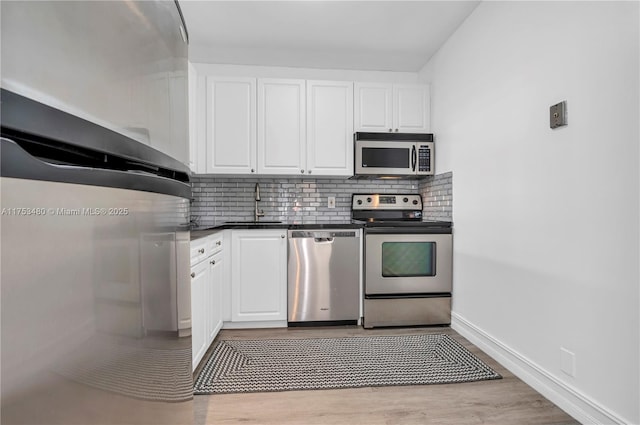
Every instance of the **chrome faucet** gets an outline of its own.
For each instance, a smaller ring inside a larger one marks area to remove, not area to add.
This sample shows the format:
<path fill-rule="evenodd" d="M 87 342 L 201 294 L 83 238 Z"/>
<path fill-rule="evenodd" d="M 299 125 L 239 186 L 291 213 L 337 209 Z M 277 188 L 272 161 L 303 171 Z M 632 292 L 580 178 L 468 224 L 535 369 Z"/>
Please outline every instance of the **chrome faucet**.
<path fill-rule="evenodd" d="M 261 201 L 259 183 L 256 183 L 255 188 L 255 203 L 254 222 L 258 222 L 260 217 L 262 217 L 265 215 L 263 210 L 258 209 L 258 202 Z"/>

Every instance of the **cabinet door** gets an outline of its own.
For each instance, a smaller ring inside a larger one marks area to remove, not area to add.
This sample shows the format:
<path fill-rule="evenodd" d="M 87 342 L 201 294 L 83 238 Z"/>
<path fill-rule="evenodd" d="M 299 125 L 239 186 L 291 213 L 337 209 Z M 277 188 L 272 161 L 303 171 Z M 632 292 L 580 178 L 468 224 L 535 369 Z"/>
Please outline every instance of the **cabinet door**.
<path fill-rule="evenodd" d="M 317 81 L 307 81 L 307 174 L 320 175 L 353 175 L 353 83 L 349 82 Z"/>
<path fill-rule="evenodd" d="M 263 174 L 299 174 L 304 173 L 305 167 L 305 80 L 269 79 L 258 79 L 258 173 Z"/>
<path fill-rule="evenodd" d="M 189 125 L 188 96 L 188 76 L 186 72 L 184 75 L 173 75 L 168 78 L 169 88 L 170 131 L 167 146 L 163 151 L 186 165 L 190 163 L 189 148 Z"/>
<path fill-rule="evenodd" d="M 192 366 L 194 370 L 202 359 L 208 347 L 207 340 L 207 318 L 206 320 L 207 303 L 206 294 L 209 281 L 209 265 L 207 261 L 203 261 L 192 267 L 191 272 L 191 295 L 192 339 Z"/>
<path fill-rule="evenodd" d="M 256 97 L 256 80 L 251 78 L 236 78 L 206 77 L 206 172 L 214 174 L 250 174 L 256 172 L 256 117 L 255 113 Z"/>
<path fill-rule="evenodd" d="M 393 123 L 394 132 L 416 133 L 421 132 L 428 132 L 430 129 L 430 106 L 429 85 L 393 85 Z"/>
<path fill-rule="evenodd" d="M 355 127 L 356 131 L 383 132 L 388 132 L 392 131 L 393 122 L 392 121 L 392 85 L 381 83 L 354 83 L 355 101 L 355 105 L 354 109 L 355 117 Z"/>
<path fill-rule="evenodd" d="M 287 320 L 287 247 L 286 230 L 238 230 L 232 232 L 232 322 L 253 321 Z"/>
<path fill-rule="evenodd" d="M 192 172 L 197 173 L 205 173 L 207 168 L 200 169 L 199 166 L 198 157 L 202 155 L 199 151 L 199 147 L 197 131 L 197 92 L 197 71 L 191 62 L 188 62 L 188 120 L 189 142 L 189 166 Z"/>
<path fill-rule="evenodd" d="M 208 323 L 209 323 L 207 339 L 207 348 L 212 343 L 222 326 L 222 294 L 223 272 L 223 253 L 219 252 L 208 259 L 209 269 L 209 292 L 207 298 L 209 310 L 208 313 Z"/>
<path fill-rule="evenodd" d="M 192 323 L 191 306 L 191 284 L 189 274 L 190 237 L 189 232 L 176 232 L 176 247 L 177 299 L 177 306 L 178 328 L 179 336 L 184 336 L 191 332 Z"/>

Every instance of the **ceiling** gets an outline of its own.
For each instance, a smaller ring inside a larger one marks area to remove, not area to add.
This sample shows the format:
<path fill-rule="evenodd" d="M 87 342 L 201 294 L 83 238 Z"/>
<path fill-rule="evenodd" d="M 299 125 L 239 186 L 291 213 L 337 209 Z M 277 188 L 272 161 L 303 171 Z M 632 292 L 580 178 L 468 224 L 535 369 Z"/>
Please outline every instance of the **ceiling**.
<path fill-rule="evenodd" d="M 180 0 L 190 39 L 190 60 L 196 62 L 249 65 L 417 72 L 441 46 L 475 8 L 480 1 L 255 1 L 210 1 Z"/>

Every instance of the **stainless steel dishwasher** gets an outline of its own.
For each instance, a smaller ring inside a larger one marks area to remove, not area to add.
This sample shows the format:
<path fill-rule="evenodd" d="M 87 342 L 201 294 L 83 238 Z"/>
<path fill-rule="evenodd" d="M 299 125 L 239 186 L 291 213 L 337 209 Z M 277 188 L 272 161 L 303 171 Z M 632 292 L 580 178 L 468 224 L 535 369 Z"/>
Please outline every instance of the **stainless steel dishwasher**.
<path fill-rule="evenodd" d="M 290 325 L 357 324 L 360 314 L 360 285 L 359 281 L 361 240 L 360 229 L 323 229 L 319 230 L 288 230 L 288 321 Z"/>

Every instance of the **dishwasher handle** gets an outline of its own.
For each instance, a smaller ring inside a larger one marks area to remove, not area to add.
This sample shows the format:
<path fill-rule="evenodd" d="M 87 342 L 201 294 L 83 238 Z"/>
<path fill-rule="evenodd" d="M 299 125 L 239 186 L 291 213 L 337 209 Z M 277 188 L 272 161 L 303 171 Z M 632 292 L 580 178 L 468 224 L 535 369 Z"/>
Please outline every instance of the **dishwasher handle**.
<path fill-rule="evenodd" d="M 345 237 L 350 238 L 354 238 L 358 237 L 358 231 L 338 231 L 340 230 L 332 231 L 311 231 L 297 230 L 295 231 L 289 231 L 289 238 L 313 238 L 317 242 L 332 242 L 336 238 L 341 238 Z"/>

